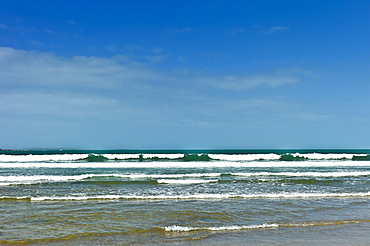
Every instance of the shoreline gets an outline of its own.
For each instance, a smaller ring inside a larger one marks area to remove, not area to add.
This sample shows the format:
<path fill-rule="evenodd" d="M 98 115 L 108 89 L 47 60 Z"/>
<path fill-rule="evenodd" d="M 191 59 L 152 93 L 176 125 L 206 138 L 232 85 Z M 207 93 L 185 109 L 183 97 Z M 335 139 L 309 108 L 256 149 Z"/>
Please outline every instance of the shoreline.
<path fill-rule="evenodd" d="M 155 233 L 151 232 L 135 233 L 111 233 L 108 235 L 90 235 L 87 233 L 80 237 L 66 237 L 58 239 L 24 240 L 0 241 L 0 244 L 15 245 L 21 244 L 30 245 L 41 245 L 69 246 L 76 245 L 87 246 L 92 244 L 101 245 L 146 245 L 185 246 L 189 245 L 200 246 L 216 245 L 218 246 L 241 245 L 257 245 L 261 246 L 276 245 L 285 245 L 289 246 L 300 245 L 320 246 L 323 245 L 343 245 L 354 246 L 367 245 L 370 240 L 370 236 L 368 232 L 370 229 L 370 222 L 363 222 L 365 223 L 321 226 L 315 230 L 309 227 L 289 227 L 239 230 L 211 232 L 204 231 L 192 232 L 175 232 Z"/>

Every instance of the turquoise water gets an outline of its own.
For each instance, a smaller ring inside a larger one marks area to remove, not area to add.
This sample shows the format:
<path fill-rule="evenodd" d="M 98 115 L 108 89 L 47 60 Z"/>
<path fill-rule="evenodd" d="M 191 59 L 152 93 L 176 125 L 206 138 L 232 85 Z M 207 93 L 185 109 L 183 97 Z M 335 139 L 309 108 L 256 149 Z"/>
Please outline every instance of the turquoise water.
<path fill-rule="evenodd" d="M 0 155 L 0 211 L 1 215 L 0 244 L 94 245 L 149 245 L 153 244 L 172 245 L 365 245 L 370 241 L 368 234 L 370 227 L 370 163 L 368 150 L 209 150 L 186 151 L 166 150 L 159 151 L 125 150 L 96 151 L 72 150 L 28 150 L 24 151 L 2 151 Z"/>

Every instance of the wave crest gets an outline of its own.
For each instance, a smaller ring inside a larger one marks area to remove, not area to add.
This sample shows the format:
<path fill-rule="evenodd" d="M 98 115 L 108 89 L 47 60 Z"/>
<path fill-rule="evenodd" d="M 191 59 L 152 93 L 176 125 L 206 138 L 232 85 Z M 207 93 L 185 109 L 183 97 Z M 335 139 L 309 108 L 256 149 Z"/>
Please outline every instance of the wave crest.
<path fill-rule="evenodd" d="M 370 222 L 370 220 L 341 220 L 339 221 L 318 221 L 310 222 L 278 224 L 276 223 L 267 224 L 253 225 L 233 225 L 229 226 L 207 227 L 203 227 L 183 226 L 173 225 L 164 227 L 160 227 L 168 232 L 185 232 L 201 230 L 212 231 L 226 231 L 235 230 L 268 229 L 272 229 L 282 227 L 304 227 L 325 226 L 338 225 L 351 224 L 366 223 Z"/>
<path fill-rule="evenodd" d="M 58 163 L 73 162 L 113 162 L 117 161 L 134 162 L 164 162 L 168 161 L 187 162 L 216 162 L 220 161 L 233 162 L 291 162 L 314 161 L 370 161 L 370 155 L 366 154 L 350 154 L 346 153 L 340 154 L 333 153 L 335 154 L 310 153 L 306 154 L 298 153 L 293 154 L 291 153 L 279 154 L 275 153 L 263 154 L 212 154 L 208 153 L 198 154 L 184 154 L 180 153 L 160 154 L 148 154 L 144 153 L 140 154 L 101 154 L 92 153 L 88 154 L 33 154 L 23 155 L 19 154 L 15 155 L 9 154 L 0 154 L 0 162 L 14 162 L 18 163 L 33 162 L 54 162 Z"/>
<path fill-rule="evenodd" d="M 370 197 L 370 192 L 364 192 L 362 193 L 288 193 L 266 194 L 203 194 L 181 195 L 112 195 L 81 196 L 75 195 L 67 196 L 61 197 L 63 196 L 33 197 L 24 196 L 18 197 L 6 196 L 0 197 L 0 200 L 12 199 L 15 200 L 24 200 L 24 199 L 32 201 L 70 201 L 93 200 L 168 200 L 206 200 L 233 199 L 299 199 L 305 199 L 328 198 L 336 197 L 337 198 L 360 197 Z"/>
<path fill-rule="evenodd" d="M 185 232 L 199 230 L 221 231 L 236 230 L 251 229 L 272 228 L 276 228 L 280 226 L 277 224 L 263 224 L 261 225 L 237 225 L 229 226 L 209 227 L 199 227 L 183 226 L 171 225 L 173 226 L 162 227 L 165 231 L 172 232 Z"/>

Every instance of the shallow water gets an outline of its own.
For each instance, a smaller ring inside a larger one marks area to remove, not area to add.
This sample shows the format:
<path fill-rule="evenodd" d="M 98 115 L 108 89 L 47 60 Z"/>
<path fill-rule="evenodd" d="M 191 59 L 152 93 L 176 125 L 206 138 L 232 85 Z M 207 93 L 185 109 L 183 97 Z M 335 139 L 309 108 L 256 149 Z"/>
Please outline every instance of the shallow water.
<path fill-rule="evenodd" d="M 185 162 L 177 159 L 181 154 L 162 155 L 160 159 L 130 160 L 104 155 L 109 159 L 90 162 L 79 154 L 72 157 L 68 154 L 57 155 L 53 154 L 42 155 L 36 154 L 26 155 L 0 154 L 0 211 L 1 215 L 0 244 L 93 245 L 278 245 L 367 245 L 370 240 L 370 193 L 369 189 L 370 165 L 368 161 L 352 161 L 353 154 L 339 153 L 325 155 L 311 154 L 322 159 L 313 158 L 305 160 L 282 161 L 276 158 L 277 153 L 267 153 L 265 160 L 260 161 L 261 154 L 228 154 L 206 161 L 193 160 Z M 367 156 L 359 152 L 357 156 Z"/>

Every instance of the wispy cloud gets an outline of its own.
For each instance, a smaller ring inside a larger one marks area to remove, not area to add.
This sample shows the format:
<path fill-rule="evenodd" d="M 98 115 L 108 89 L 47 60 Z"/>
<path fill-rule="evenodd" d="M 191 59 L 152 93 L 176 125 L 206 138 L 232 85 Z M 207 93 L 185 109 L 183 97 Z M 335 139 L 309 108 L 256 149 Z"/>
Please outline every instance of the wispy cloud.
<path fill-rule="evenodd" d="M 25 33 L 31 33 L 37 30 L 37 29 L 33 27 L 29 27 L 24 25 L 9 25 L 2 23 L 0 23 L 0 29 L 1 29 L 14 32 Z"/>
<path fill-rule="evenodd" d="M 106 116 L 106 110 L 110 108 L 115 109 L 119 103 L 115 100 L 104 97 L 78 93 L 71 93 L 51 91 L 30 91 L 28 92 L 20 92 L 4 95 L 0 98 L 0 111 L 2 114 L 23 115 L 23 117 L 53 117 L 75 119 L 88 118 L 102 115 Z"/>
<path fill-rule="evenodd" d="M 173 33 L 181 33 L 185 34 L 187 33 L 191 33 L 195 31 L 195 29 L 190 27 L 186 27 L 182 28 L 172 29 L 167 29 L 168 32 Z"/>
<path fill-rule="evenodd" d="M 88 57 L 83 56 L 75 57 L 62 57 L 49 53 L 19 50 L 2 47 L 0 51 L 0 85 L 3 93 L 0 97 L 0 110 L 5 119 L 5 115 L 11 118 L 25 117 L 47 121 L 57 118 L 64 118 L 69 120 L 90 118 L 97 119 L 101 117 L 106 119 L 123 120 L 148 118 L 154 113 L 160 113 L 165 109 L 160 107 L 166 92 L 158 86 L 158 82 L 166 78 L 160 72 L 146 67 L 143 63 L 135 62 L 122 55 L 108 58 Z M 152 103 L 147 103 L 154 100 L 158 102 Z"/>
<path fill-rule="evenodd" d="M 271 75 L 260 75 L 240 76 L 230 75 L 226 76 L 210 77 L 198 78 L 199 83 L 204 83 L 213 87 L 228 90 L 238 91 L 239 90 L 246 90 L 253 89 L 257 87 L 263 87 L 274 88 L 285 85 L 294 84 L 300 81 L 300 77 L 295 75 L 297 74 L 293 74 L 286 72 L 288 73 L 279 73 Z"/>
<path fill-rule="evenodd" d="M 107 45 L 105 48 L 107 51 L 116 53 L 117 52 L 119 51 L 118 47 L 115 45 Z"/>
<path fill-rule="evenodd" d="M 68 24 L 76 26 L 77 25 L 76 21 L 72 20 L 70 20 L 66 22 L 68 23 Z"/>
<path fill-rule="evenodd" d="M 247 33 L 247 30 L 244 28 L 233 28 L 232 30 L 228 32 L 229 35 L 234 36 L 240 34 Z"/>
<path fill-rule="evenodd" d="M 39 47 L 45 46 L 44 45 L 44 44 L 36 40 L 31 40 L 29 43 L 34 46 Z"/>
<path fill-rule="evenodd" d="M 159 47 L 156 47 L 152 49 L 153 53 L 158 54 L 159 54 L 163 53 L 163 49 Z"/>
<path fill-rule="evenodd" d="M 263 34 L 270 35 L 276 34 L 281 32 L 286 31 L 290 29 L 290 27 L 286 26 L 277 26 L 269 28 L 266 30 L 261 31 Z"/>
<path fill-rule="evenodd" d="M 8 26 L 4 24 L 0 24 L 0 29 L 10 29 L 10 27 L 8 27 Z"/>
<path fill-rule="evenodd" d="M 90 119 L 95 120 L 101 117 L 127 122 L 134 119 L 138 122 L 147 122 L 151 125 L 158 124 L 162 125 L 189 122 L 204 126 L 211 125 L 230 124 L 227 115 L 240 122 L 247 120 L 251 113 L 262 114 L 274 113 L 283 115 L 292 108 L 292 103 L 288 102 L 281 98 L 273 98 L 261 97 L 252 94 L 248 97 L 224 97 L 223 91 L 232 92 L 256 89 L 272 89 L 297 83 L 306 75 L 303 69 L 295 68 L 278 71 L 272 74 L 207 76 L 197 74 L 190 71 L 180 72 L 165 71 L 148 66 L 143 62 L 134 61 L 122 55 L 110 57 L 61 57 L 50 53 L 20 50 L 2 47 L 0 51 L 0 84 L 2 91 L 0 98 L 0 113 L 9 117 L 28 117 L 45 121 L 62 118 L 71 120 L 76 119 Z M 313 119 L 316 115 L 307 111 L 301 118 L 308 117 Z M 153 50 L 154 53 L 161 50 Z"/>
<path fill-rule="evenodd" d="M 53 35 L 56 33 L 54 32 L 49 29 L 45 29 L 45 32 L 49 35 Z"/>
<path fill-rule="evenodd" d="M 147 68 L 142 64 L 132 61 L 121 55 L 110 58 L 106 58 L 77 56 L 69 58 L 56 56 L 48 53 L 23 51 L 4 47 L 0 49 L 0 73 L 2 77 L 2 83 L 25 84 L 41 85 L 54 87 L 71 85 L 72 86 L 105 87 L 115 85 L 132 85 L 140 81 L 150 81 L 158 79 L 158 73 Z"/>
<path fill-rule="evenodd" d="M 154 55 L 149 55 L 145 56 L 146 59 L 152 63 L 159 63 L 164 61 L 167 60 L 168 56 L 169 55 L 163 54 L 156 54 Z"/>
<path fill-rule="evenodd" d="M 253 89 L 257 87 L 274 88 L 291 84 L 297 83 L 305 76 L 310 75 L 310 72 L 298 67 L 293 67 L 270 74 L 238 75 L 232 75 L 206 76 L 188 71 L 185 73 L 178 74 L 177 72 L 163 71 L 149 67 L 143 62 L 134 61 L 123 55 L 118 55 L 111 57 L 88 57 L 84 56 L 66 57 L 57 56 L 50 53 L 18 50 L 11 48 L 2 47 L 0 50 L 0 73 L 2 80 L 0 81 L 3 85 L 8 84 L 31 85 L 46 86 L 55 88 L 60 87 L 69 88 L 68 86 L 76 87 L 97 88 L 105 87 L 110 88 L 117 86 L 128 88 L 141 85 L 153 85 L 159 82 L 164 85 L 178 89 L 176 86 L 182 84 L 193 85 L 230 90 L 246 90 Z M 156 54 L 148 55 L 151 59 L 165 59 L 166 54 L 162 54 L 162 49 L 156 48 L 152 51 Z"/>
<path fill-rule="evenodd" d="M 297 112 L 293 114 L 297 119 L 306 120 L 304 121 L 309 121 L 324 120 L 333 117 L 331 114 L 316 113 L 310 112 L 306 112 L 302 111 L 304 112 Z"/>

